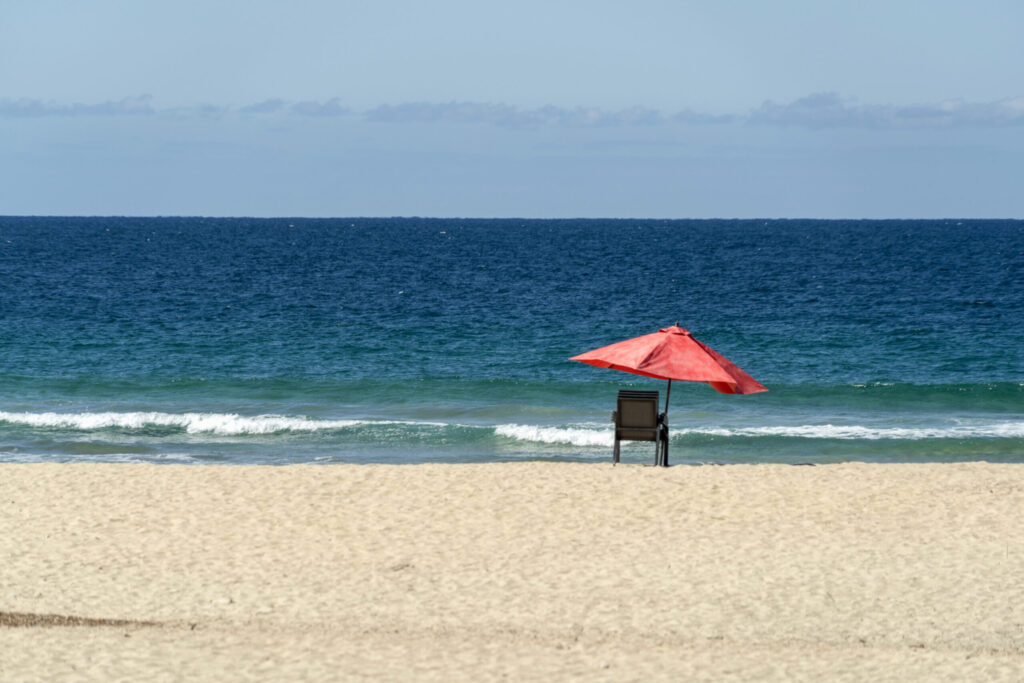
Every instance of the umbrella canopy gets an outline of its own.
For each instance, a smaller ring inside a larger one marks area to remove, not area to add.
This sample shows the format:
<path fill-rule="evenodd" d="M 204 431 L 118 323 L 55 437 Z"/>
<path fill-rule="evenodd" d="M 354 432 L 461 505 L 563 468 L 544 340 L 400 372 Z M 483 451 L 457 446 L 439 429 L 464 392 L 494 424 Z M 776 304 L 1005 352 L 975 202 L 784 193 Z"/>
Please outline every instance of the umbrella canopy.
<path fill-rule="evenodd" d="M 688 331 L 677 324 L 654 333 L 623 341 L 580 354 L 569 359 L 600 367 L 614 369 L 659 379 L 705 382 L 719 392 L 729 394 L 750 394 L 768 390 L 730 361 L 693 337 Z"/>

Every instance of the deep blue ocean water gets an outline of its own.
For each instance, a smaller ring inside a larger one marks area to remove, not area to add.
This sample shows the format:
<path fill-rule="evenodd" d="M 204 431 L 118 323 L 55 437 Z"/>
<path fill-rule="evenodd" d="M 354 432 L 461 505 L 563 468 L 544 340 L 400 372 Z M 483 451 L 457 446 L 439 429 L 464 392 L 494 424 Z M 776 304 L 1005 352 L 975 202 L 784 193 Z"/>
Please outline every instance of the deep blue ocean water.
<path fill-rule="evenodd" d="M 747 396 L 721 395 L 703 384 L 672 383 L 672 462 L 1024 461 L 1024 221 L 610 220 L 91 218 L 0 217 L 0 462 L 84 461 L 204 463 L 469 462 L 529 459 L 610 461 L 612 433 L 609 418 L 619 388 L 665 389 L 665 383 L 567 361 L 583 351 L 679 323 L 769 387 L 771 392 Z M 629 443 L 623 461 L 653 462 L 653 445 Z"/>

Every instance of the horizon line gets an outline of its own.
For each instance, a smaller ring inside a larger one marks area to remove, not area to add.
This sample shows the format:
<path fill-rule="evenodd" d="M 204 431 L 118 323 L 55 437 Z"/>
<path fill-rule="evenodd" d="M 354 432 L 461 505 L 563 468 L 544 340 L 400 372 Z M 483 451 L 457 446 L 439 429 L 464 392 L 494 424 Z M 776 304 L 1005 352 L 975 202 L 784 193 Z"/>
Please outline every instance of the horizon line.
<path fill-rule="evenodd" d="M 1024 221 L 1024 217 L 979 217 L 957 216 L 927 217 L 824 217 L 804 216 L 782 217 L 759 216 L 741 217 L 664 217 L 618 216 L 529 217 L 525 216 L 458 216 L 410 215 L 314 216 L 289 215 L 164 214 L 0 214 L 0 219 L 82 218 L 87 219 L 206 219 L 229 220 L 292 220 L 315 221 L 338 220 L 379 220 L 524 221 L 707 221 L 743 222 L 758 221 L 809 221 L 834 222 L 931 221 Z"/>

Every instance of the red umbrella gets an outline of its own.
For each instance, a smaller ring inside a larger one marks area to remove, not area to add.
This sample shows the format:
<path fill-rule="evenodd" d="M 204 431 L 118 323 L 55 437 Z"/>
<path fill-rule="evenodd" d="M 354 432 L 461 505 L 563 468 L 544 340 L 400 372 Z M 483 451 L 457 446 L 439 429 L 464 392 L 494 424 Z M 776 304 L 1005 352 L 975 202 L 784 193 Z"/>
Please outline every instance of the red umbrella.
<path fill-rule="evenodd" d="M 659 379 L 669 380 L 668 391 L 670 395 L 672 380 L 705 382 L 721 393 L 734 394 L 750 394 L 768 390 L 730 361 L 696 339 L 686 330 L 677 325 L 661 329 L 656 333 L 645 335 L 586 352 L 569 359 L 604 368 L 610 368 Z M 666 395 L 666 413 L 670 396 Z"/>

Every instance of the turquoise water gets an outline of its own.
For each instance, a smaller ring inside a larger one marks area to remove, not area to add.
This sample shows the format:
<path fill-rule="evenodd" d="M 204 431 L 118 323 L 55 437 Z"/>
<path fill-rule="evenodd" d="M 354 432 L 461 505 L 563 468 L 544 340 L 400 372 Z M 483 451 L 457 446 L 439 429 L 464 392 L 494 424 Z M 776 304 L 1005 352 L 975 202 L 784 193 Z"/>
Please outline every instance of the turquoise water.
<path fill-rule="evenodd" d="M 571 355 L 678 322 L 768 386 L 769 394 L 725 396 L 699 384 L 672 383 L 672 462 L 1024 461 L 1024 221 L 752 221 L 100 218 L 0 218 L 0 462 L 77 461 L 228 463 L 489 461 L 527 459 L 594 461 L 611 459 L 610 411 L 619 388 L 665 388 L 665 383 L 567 361 Z M 653 461 L 650 444 L 627 444 L 624 461 Z"/>

